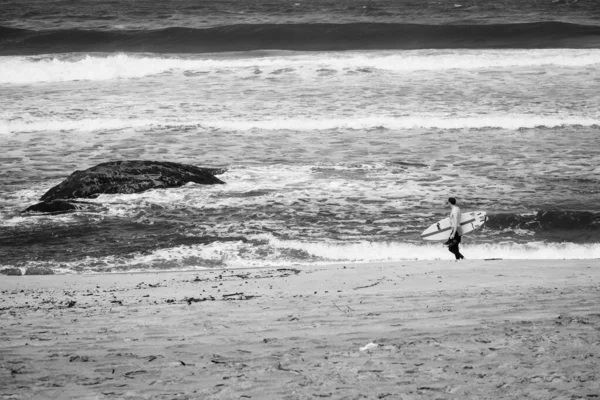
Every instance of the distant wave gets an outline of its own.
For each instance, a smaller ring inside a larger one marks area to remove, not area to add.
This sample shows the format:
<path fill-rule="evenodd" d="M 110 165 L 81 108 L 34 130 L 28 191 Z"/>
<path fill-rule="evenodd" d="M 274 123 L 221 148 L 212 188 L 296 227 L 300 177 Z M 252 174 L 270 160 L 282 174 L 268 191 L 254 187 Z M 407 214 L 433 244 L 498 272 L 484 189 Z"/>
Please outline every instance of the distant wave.
<path fill-rule="evenodd" d="M 526 237 L 540 241 L 584 243 L 600 243 L 600 213 L 584 211 L 555 211 L 543 210 L 535 213 L 525 214 L 500 214 L 490 215 L 489 219 L 485 225 L 486 232 L 502 241 Z M 590 181 L 590 185 L 599 185 L 599 181 Z"/>
<path fill-rule="evenodd" d="M 596 232 L 600 231 L 600 214 L 586 211 L 564 211 L 542 210 L 535 213 L 527 214 L 498 214 L 492 215 L 486 225 L 486 227 L 495 230 L 518 229 L 526 229 L 538 233 L 554 231 L 571 231 L 575 230 L 585 232 Z"/>
<path fill-rule="evenodd" d="M 329 74 L 390 72 L 461 70 L 477 70 L 524 67 L 529 69 L 542 66 L 577 67 L 600 65 L 600 49 L 586 49 L 480 50 L 450 49 L 452 50 L 375 51 L 329 52 L 325 53 L 274 51 L 236 57 L 212 55 L 157 55 L 121 53 L 107 55 L 93 54 L 71 54 L 36 56 L 10 56 L 0 57 L 0 84 L 23 84 L 88 80 L 93 81 L 116 79 L 131 79 L 162 74 L 189 74 L 194 77 L 198 72 L 214 77 L 245 77 L 260 70 L 265 78 L 276 75 L 297 74 L 310 76 Z"/>
<path fill-rule="evenodd" d="M 361 49 L 489 48 L 600 48 L 600 27 L 556 22 L 540 22 L 535 23 L 475 25 L 430 25 L 387 23 L 309 24 L 241 24 L 199 29 L 177 27 L 155 30 L 45 30 L 37 31 L 4 27 L 0 27 L 0 54 L 9 55 L 41 54 L 75 52 L 145 52 L 168 53 L 194 53 L 275 49 L 323 51 Z"/>
<path fill-rule="evenodd" d="M 25 121 L 21 120 L 0 120 L 0 134 L 8 135 L 21 132 L 36 132 L 59 131 L 86 132 L 133 129 L 138 130 L 186 129 L 195 128 L 199 130 L 218 130 L 232 132 L 243 132 L 255 130 L 270 131 L 280 130 L 297 131 L 371 130 L 387 129 L 392 130 L 427 129 L 501 129 L 514 130 L 540 128 L 554 128 L 568 126 L 584 126 L 596 128 L 600 126 L 600 118 L 544 116 L 494 115 L 484 115 L 476 117 L 451 117 L 431 115 L 413 115 L 415 116 L 393 117 L 377 116 L 360 118 L 332 117 L 320 119 L 288 118 L 265 120 L 220 120 L 166 121 L 139 119 L 102 119 Z"/>

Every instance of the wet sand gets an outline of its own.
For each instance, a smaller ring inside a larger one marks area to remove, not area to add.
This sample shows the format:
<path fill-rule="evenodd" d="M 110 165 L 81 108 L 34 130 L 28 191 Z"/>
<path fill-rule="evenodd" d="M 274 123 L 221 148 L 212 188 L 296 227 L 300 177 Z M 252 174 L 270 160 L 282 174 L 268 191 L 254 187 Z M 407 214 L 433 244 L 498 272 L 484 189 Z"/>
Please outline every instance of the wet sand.
<path fill-rule="evenodd" d="M 108 275 L 0 276 L 0 399 L 437 399 L 600 399 L 600 262 L 596 260 L 517 261 L 513 260 L 467 260 L 334 265 L 305 268 L 272 268 Z"/>

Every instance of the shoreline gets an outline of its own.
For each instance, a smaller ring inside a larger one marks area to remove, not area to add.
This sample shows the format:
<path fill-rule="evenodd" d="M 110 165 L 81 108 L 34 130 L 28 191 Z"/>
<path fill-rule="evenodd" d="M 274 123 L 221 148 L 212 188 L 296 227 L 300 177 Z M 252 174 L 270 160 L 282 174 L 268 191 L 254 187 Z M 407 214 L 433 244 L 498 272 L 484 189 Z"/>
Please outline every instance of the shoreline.
<path fill-rule="evenodd" d="M 29 275 L 24 274 L 28 267 L 13 267 L 5 266 L 0 268 L 0 271 L 4 270 L 17 269 L 21 270 L 21 275 L 13 275 L 0 273 L 0 277 L 27 277 L 27 279 L 37 276 L 49 277 L 50 276 L 84 276 L 125 275 L 181 274 L 211 272 L 209 271 L 226 271 L 272 269 L 293 269 L 308 270 L 316 268 L 334 268 L 340 266 L 361 266 L 390 265 L 406 263 L 439 263 L 456 262 L 449 257 L 445 259 L 408 259 L 393 261 L 358 261 L 336 262 L 328 262 L 305 264 L 293 264 L 281 266 L 272 265 L 240 267 L 235 266 L 211 267 L 201 267 L 198 269 L 168 269 L 146 270 L 142 271 L 138 270 L 133 270 L 129 271 L 125 270 L 92 272 L 88 271 L 82 272 L 58 272 L 49 267 L 43 267 L 54 271 L 52 274 L 47 274 L 37 273 Z M 471 258 L 459 261 L 464 263 L 469 262 L 531 262 L 535 263 L 540 262 L 587 262 L 600 261 L 600 258 L 594 257 L 590 258 L 562 258 L 564 259 L 550 258 L 546 259 L 540 258 L 525 259 L 517 258 Z"/>
<path fill-rule="evenodd" d="M 455 261 L 412 261 L 297 267 L 251 267 L 189 271 L 0 277 L 2 331 L 0 335 L 0 395 L 13 399 L 47 398 L 220 399 L 389 398 L 589 398 L 600 394 L 600 313 L 596 310 L 600 294 L 600 269 L 596 260 L 468 260 Z"/>

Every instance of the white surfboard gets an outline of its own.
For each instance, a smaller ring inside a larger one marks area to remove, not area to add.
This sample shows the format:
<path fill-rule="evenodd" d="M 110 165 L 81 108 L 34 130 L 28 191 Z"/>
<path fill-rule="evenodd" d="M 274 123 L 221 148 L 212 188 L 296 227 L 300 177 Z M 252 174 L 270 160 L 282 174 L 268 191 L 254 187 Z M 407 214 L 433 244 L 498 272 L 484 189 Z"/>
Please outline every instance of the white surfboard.
<path fill-rule="evenodd" d="M 451 231 L 450 218 L 445 218 L 427 228 L 421 235 L 422 239 L 431 241 L 442 240 L 447 240 Z M 462 213 L 460 223 L 463 235 L 472 231 L 483 225 L 487 220 L 486 212 L 482 211 L 476 211 L 472 212 L 466 212 Z"/>

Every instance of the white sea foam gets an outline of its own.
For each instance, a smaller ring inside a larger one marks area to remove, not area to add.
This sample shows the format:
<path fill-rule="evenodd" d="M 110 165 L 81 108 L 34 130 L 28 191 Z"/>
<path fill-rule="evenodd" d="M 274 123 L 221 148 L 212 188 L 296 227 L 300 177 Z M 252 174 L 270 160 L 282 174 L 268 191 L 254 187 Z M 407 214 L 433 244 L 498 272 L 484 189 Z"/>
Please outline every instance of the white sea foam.
<path fill-rule="evenodd" d="M 6 134 L 24 132 L 53 132 L 66 131 L 89 132 L 109 130 L 138 129 L 160 125 L 160 122 L 146 119 L 82 119 L 80 120 L 0 120 L 0 134 Z"/>
<path fill-rule="evenodd" d="M 265 265 L 287 265 L 295 263 L 303 264 L 345 261 L 350 262 L 362 262 L 448 259 L 453 257 L 444 245 L 439 244 L 383 243 L 363 242 L 338 244 L 317 242 L 311 243 L 295 241 L 282 241 L 272 240 L 270 244 L 265 246 L 251 245 L 239 242 L 215 243 L 203 246 L 183 246 L 173 249 L 159 251 L 144 257 L 143 262 L 152 262 L 152 258 L 168 260 L 183 260 L 192 257 L 208 260 L 221 260 L 226 266 Z M 531 242 L 524 244 L 507 242 L 495 244 L 466 244 L 461 247 L 461 252 L 470 259 L 502 258 L 507 259 L 591 259 L 600 258 L 600 244 L 553 243 Z M 300 250 L 298 258 L 290 256 L 289 249 Z M 271 251 L 265 256 L 265 248 Z"/>
<path fill-rule="evenodd" d="M 133 56 L 124 54 L 117 54 L 109 56 L 92 56 L 88 55 L 83 58 L 56 57 L 39 59 L 38 57 L 6 57 L 0 58 L 0 83 L 17 84 L 28 84 L 42 82 L 59 82 L 89 80 L 94 81 L 114 79 L 137 78 L 162 73 L 177 68 L 185 68 L 187 62 L 185 60 L 156 57 L 149 58 Z"/>
<path fill-rule="evenodd" d="M 238 73 L 259 72 L 267 74 L 295 73 L 300 72 L 320 73 L 324 71 L 336 72 L 381 70 L 394 72 L 493 69 L 548 66 L 571 67 L 584 67 L 600 64 L 600 50 L 594 49 L 577 50 L 571 49 L 552 49 L 548 50 L 429 50 L 394 51 L 367 51 L 318 53 L 288 52 L 258 57 L 222 55 L 196 56 L 119 54 L 103 55 L 68 55 L 48 56 L 43 58 L 22 56 L 0 57 L 0 84 L 28 84 L 42 82 L 58 82 L 88 80 L 95 81 L 115 79 L 130 79 L 167 73 L 196 72 L 209 73 L 219 71 Z"/>
<path fill-rule="evenodd" d="M 439 244 L 381 243 L 362 242 L 358 243 L 308 243 L 272 240 L 268 246 L 260 246 L 239 242 L 214 243 L 207 245 L 181 246 L 121 258 L 112 256 L 99 258 L 89 257 L 83 260 L 62 262 L 58 265 L 47 262 L 32 261 L 19 267 L 23 269 L 42 264 L 53 269 L 58 273 L 89 272 L 123 272 L 169 270 L 196 270 L 214 267 L 242 268 L 242 267 L 318 265 L 341 262 L 357 263 L 366 262 L 389 262 L 413 260 L 452 260 L 453 256 L 445 247 Z M 469 260 L 498 259 L 592 259 L 600 258 L 600 244 L 549 243 L 535 242 L 521 244 L 507 243 L 463 245 L 461 251 Z M 295 249 L 296 253 L 290 252 Z"/>
<path fill-rule="evenodd" d="M 380 243 L 367 241 L 343 243 L 284 241 L 269 237 L 270 244 L 277 248 L 291 248 L 303 251 L 312 256 L 331 261 L 343 261 L 364 262 L 410 260 L 425 260 L 446 259 L 452 256 L 445 247 L 439 243 L 423 244 L 386 242 Z M 512 259 L 589 259 L 600 258 L 600 244 L 550 243 L 538 242 L 518 243 L 508 242 L 493 244 L 463 244 L 460 251 L 471 259 L 499 258 Z"/>
<path fill-rule="evenodd" d="M 0 227 L 5 228 L 35 228 L 39 226 L 46 226 L 50 227 L 55 226 L 72 224 L 77 222 L 77 220 L 73 214 L 52 215 L 46 214 L 38 214 L 36 215 L 27 214 L 23 215 L 18 215 L 0 216 Z"/>
<path fill-rule="evenodd" d="M 14 133 L 71 131 L 76 132 L 88 132 L 132 129 L 137 130 L 160 129 L 196 129 L 200 131 L 213 131 L 246 132 L 255 130 L 266 131 L 298 131 L 367 130 L 385 129 L 394 130 L 429 129 L 482 129 L 486 128 L 514 130 L 538 128 L 538 127 L 553 128 L 567 126 L 580 126 L 593 127 L 600 126 L 600 118 L 580 116 L 508 115 L 492 115 L 473 117 L 460 117 L 422 114 L 418 115 L 393 117 L 385 116 L 342 118 L 273 118 L 261 120 L 182 120 L 176 121 L 144 119 L 93 119 L 71 120 L 0 120 L 0 134 L 8 135 Z"/>

